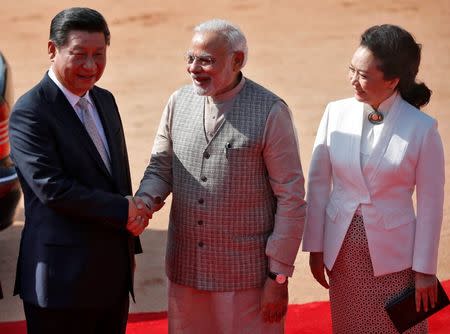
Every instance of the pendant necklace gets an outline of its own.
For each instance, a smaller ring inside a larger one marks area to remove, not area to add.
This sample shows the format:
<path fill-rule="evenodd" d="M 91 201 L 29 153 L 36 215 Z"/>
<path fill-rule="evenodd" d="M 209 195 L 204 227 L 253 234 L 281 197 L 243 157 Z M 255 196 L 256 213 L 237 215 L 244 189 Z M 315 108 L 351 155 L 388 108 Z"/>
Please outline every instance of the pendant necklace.
<path fill-rule="evenodd" d="M 384 119 L 384 115 L 380 112 L 376 110 L 374 110 L 368 114 L 368 120 L 373 124 L 380 124 L 382 123 Z"/>

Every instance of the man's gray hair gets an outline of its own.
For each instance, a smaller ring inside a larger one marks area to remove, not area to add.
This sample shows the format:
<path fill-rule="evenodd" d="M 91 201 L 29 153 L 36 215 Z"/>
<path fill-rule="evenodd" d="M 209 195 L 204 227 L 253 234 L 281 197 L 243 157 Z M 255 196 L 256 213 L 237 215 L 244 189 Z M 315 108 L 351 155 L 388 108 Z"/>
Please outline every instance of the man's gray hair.
<path fill-rule="evenodd" d="M 194 33 L 215 32 L 225 37 L 229 44 L 232 51 L 240 51 L 244 53 L 244 58 L 243 62 L 242 67 L 246 64 L 248 55 L 247 41 L 245 36 L 238 26 L 228 21 L 221 19 L 212 19 L 199 24 L 194 29 Z"/>

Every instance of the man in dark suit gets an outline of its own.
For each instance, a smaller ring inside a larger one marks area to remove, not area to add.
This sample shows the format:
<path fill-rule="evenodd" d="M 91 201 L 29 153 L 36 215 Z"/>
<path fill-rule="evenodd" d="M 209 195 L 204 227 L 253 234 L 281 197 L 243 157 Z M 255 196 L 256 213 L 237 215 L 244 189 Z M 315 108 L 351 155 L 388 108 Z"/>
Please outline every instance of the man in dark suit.
<path fill-rule="evenodd" d="M 128 292 L 133 296 L 134 254 L 141 251 L 138 237 L 148 223 L 147 209 L 142 203 L 127 196 L 132 193 L 129 167 L 123 129 L 115 100 L 111 93 L 94 85 L 100 79 L 106 64 L 106 54 L 110 39 L 107 23 L 101 14 L 89 8 L 71 8 L 58 13 L 51 22 L 48 51 L 52 65 L 42 81 L 20 98 L 13 109 L 10 121 L 10 135 L 12 154 L 24 194 L 25 208 L 25 223 L 22 235 L 17 270 L 15 291 L 23 300 L 28 333 L 125 333 L 129 302 Z"/>

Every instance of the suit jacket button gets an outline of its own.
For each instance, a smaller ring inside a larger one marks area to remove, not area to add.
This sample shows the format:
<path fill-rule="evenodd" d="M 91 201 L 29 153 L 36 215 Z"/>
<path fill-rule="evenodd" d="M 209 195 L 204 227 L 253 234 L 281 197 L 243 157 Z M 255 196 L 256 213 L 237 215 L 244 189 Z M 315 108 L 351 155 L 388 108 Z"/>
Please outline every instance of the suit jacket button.
<path fill-rule="evenodd" d="M 205 159 L 209 159 L 210 155 L 209 152 L 205 151 L 207 152 L 204 152 L 203 156 Z"/>
<path fill-rule="evenodd" d="M 201 249 L 204 245 L 204 244 L 201 240 L 198 244 L 198 245 Z"/>
<path fill-rule="evenodd" d="M 197 223 L 199 224 L 197 225 L 203 225 L 203 221 L 201 220 L 200 219 Z"/>
<path fill-rule="evenodd" d="M 205 203 L 204 202 L 204 200 L 205 199 L 202 198 L 198 199 L 198 203 L 201 204 Z"/>
<path fill-rule="evenodd" d="M 207 177 L 206 176 L 202 176 L 201 179 L 201 181 L 206 182 L 207 181 Z"/>

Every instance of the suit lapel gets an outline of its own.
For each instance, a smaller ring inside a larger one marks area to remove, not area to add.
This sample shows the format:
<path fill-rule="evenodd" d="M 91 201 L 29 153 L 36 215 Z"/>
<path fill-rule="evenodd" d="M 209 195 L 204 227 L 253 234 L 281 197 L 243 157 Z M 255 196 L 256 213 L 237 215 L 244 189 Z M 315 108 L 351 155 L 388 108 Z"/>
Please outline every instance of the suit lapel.
<path fill-rule="evenodd" d="M 108 171 L 105 166 L 102 159 L 84 126 L 78 117 L 75 111 L 63 93 L 50 78 L 46 74 L 42 82 L 45 91 L 47 95 L 47 98 L 50 102 L 50 108 L 55 118 L 59 119 L 71 132 L 67 137 L 71 140 L 75 140 L 79 142 L 81 147 L 85 148 L 89 155 L 95 162 L 97 166 L 101 169 L 104 174 L 110 176 Z"/>
<path fill-rule="evenodd" d="M 348 151 L 350 155 L 349 160 L 351 163 L 351 170 L 355 171 L 354 177 L 354 181 L 367 190 L 367 185 L 363 173 L 361 163 L 361 139 L 363 127 L 364 117 L 363 103 L 357 102 L 356 104 L 352 104 L 352 114 L 353 123 L 352 128 L 354 128 L 354 132 L 351 137 L 352 139 L 352 143 Z"/>
<path fill-rule="evenodd" d="M 351 117 L 351 123 L 350 129 L 353 129 L 351 135 L 352 141 L 349 149 L 343 148 L 347 150 L 350 155 L 349 160 L 352 165 L 352 169 L 358 170 L 358 178 L 360 175 L 362 179 L 361 160 L 360 154 L 361 150 L 361 138 L 363 126 L 363 118 L 364 114 L 363 109 L 363 104 L 359 102 L 355 104 L 352 104 Z"/>
<path fill-rule="evenodd" d="M 349 181 L 356 185 L 359 188 L 365 188 L 366 184 L 362 172 L 360 159 L 360 154 L 361 138 L 363 122 L 363 104 L 353 99 L 345 105 L 344 109 L 340 112 L 330 116 L 331 117 L 339 117 L 336 121 L 338 125 L 334 134 L 337 140 L 333 140 L 333 151 L 337 154 L 339 154 L 339 159 L 348 171 L 351 171 Z"/>
<path fill-rule="evenodd" d="M 399 117 L 403 111 L 404 105 L 399 94 L 395 100 L 390 109 L 385 119 L 385 123 L 380 135 L 380 137 L 371 154 L 363 171 L 364 172 L 369 183 L 370 183 L 376 174 L 377 170 L 382 159 L 385 153 L 394 131 L 397 125 Z"/>

